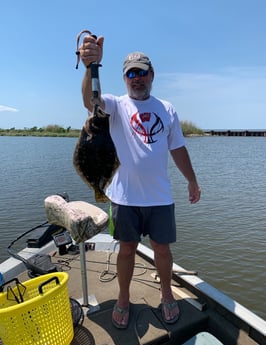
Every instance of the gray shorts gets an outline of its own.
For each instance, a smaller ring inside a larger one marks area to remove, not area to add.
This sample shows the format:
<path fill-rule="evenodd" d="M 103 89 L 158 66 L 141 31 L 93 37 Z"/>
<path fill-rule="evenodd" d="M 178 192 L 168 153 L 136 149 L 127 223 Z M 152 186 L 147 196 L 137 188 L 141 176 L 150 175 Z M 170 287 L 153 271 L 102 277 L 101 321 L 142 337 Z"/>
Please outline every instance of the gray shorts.
<path fill-rule="evenodd" d="M 141 242 L 141 235 L 145 236 L 148 235 L 154 241 L 161 244 L 168 244 L 176 241 L 176 230 L 174 204 L 169 205 L 145 207 L 129 206 L 119 205 L 112 202 L 111 204 L 112 212 L 112 219 L 114 227 L 114 239 L 126 242 Z"/>

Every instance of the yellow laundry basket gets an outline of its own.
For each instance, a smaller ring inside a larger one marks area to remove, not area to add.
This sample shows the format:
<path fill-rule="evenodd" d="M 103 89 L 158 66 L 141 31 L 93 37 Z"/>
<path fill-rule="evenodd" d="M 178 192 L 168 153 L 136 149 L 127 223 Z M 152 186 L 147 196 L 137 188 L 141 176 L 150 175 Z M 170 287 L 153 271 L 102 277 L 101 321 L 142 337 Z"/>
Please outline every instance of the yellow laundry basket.
<path fill-rule="evenodd" d="M 64 272 L 56 272 L 37 277 L 22 283 L 21 288 L 17 285 L 13 288 L 8 287 L 7 291 L 0 293 L 0 337 L 5 345 L 69 345 L 73 338 L 74 333 L 70 303 L 67 285 L 68 278 L 68 274 Z"/>

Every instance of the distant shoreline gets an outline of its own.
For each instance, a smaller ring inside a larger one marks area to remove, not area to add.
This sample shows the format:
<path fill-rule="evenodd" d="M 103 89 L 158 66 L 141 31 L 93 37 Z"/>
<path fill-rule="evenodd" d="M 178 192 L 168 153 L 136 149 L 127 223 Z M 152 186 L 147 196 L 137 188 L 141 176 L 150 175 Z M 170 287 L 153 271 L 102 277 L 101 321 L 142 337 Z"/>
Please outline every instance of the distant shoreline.
<path fill-rule="evenodd" d="M 236 137 L 266 137 L 266 130 L 208 130 L 208 131 L 185 129 L 182 126 L 184 136 L 187 137 L 210 136 L 215 136 Z M 42 130 L 44 131 L 31 131 L 26 129 L 24 130 L 6 130 L 0 129 L 0 136 L 17 136 L 23 137 L 21 136 L 27 137 L 25 136 L 34 137 L 64 137 L 75 138 L 79 137 L 80 130 L 76 129 L 71 130 L 63 132 L 64 131 L 58 132 L 48 131 Z"/>
<path fill-rule="evenodd" d="M 35 132 L 31 133 L 21 132 L 23 131 L 18 131 L 17 133 L 11 132 L 0 131 L 0 136 L 4 136 L 23 137 L 67 137 L 71 138 L 78 137 L 80 132 L 78 129 L 77 132 L 65 133 L 59 133 L 45 132 L 39 133 Z"/>
<path fill-rule="evenodd" d="M 66 129 L 57 125 L 49 125 L 49 126 L 38 128 L 36 126 L 31 128 L 18 129 L 14 128 L 6 129 L 0 129 L 0 136 L 19 136 L 50 137 L 78 137 L 81 130 L 77 129 L 71 129 L 71 127 L 66 128 Z"/>
<path fill-rule="evenodd" d="M 13 128 L 7 129 L 0 129 L 0 136 L 25 136 L 46 137 L 78 137 L 81 129 L 73 129 L 70 127 L 66 128 L 66 129 L 58 125 L 47 125 L 49 126 L 38 128 L 36 127 L 20 129 Z M 193 123 L 186 121 L 182 121 L 180 122 L 184 136 L 199 135 L 204 135 L 204 131 L 195 126 Z"/>

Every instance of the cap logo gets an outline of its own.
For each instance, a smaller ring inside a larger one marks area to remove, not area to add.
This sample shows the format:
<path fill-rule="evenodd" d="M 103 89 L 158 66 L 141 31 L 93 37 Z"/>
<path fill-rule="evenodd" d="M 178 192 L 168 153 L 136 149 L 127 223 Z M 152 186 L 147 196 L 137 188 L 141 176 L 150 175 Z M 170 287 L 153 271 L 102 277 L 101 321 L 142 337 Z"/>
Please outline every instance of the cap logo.
<path fill-rule="evenodd" d="M 141 58 L 141 55 L 139 54 L 132 54 L 128 56 L 128 60 L 136 60 Z"/>

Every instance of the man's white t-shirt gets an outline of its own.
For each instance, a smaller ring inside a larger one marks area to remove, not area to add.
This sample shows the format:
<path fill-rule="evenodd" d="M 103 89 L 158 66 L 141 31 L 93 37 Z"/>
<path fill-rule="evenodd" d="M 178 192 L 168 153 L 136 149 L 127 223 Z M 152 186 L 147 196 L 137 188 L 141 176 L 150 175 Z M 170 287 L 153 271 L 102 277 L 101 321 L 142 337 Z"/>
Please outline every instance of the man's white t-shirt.
<path fill-rule="evenodd" d="M 121 205 L 140 206 L 149 206 L 168 205 L 173 203 L 171 191 L 170 181 L 168 177 L 168 151 L 184 146 L 185 142 L 176 112 L 171 104 L 151 96 L 147 100 L 139 101 L 132 99 L 127 95 L 118 97 L 110 94 L 106 94 L 102 96 L 105 103 L 105 110 L 110 116 L 110 133 L 116 148 L 118 157 L 121 164 L 106 192 L 111 201 Z"/>

